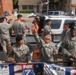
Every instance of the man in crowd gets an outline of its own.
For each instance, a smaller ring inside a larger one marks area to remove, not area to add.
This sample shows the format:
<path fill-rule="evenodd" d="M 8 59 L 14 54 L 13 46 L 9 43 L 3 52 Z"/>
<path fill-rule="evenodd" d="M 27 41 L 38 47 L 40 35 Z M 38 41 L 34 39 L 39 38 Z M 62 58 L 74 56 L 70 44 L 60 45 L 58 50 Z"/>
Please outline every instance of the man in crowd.
<path fill-rule="evenodd" d="M 22 19 L 22 15 L 20 14 L 17 15 L 17 20 L 13 23 L 12 28 L 16 36 L 20 34 L 24 35 L 25 33 L 25 26 L 23 22 L 21 21 Z"/>
<path fill-rule="evenodd" d="M 64 24 L 64 29 L 62 33 L 62 40 L 64 43 L 65 38 L 68 39 L 70 39 L 71 35 L 70 34 L 70 24 L 68 23 L 66 24 Z"/>
<path fill-rule="evenodd" d="M 12 48 L 11 53 L 10 51 L 9 57 L 12 57 L 10 58 L 13 63 L 25 62 L 26 63 L 31 63 L 31 59 L 28 46 L 24 44 L 23 36 L 21 35 L 17 35 L 16 38 L 16 43 Z"/>
<path fill-rule="evenodd" d="M 48 19 L 45 21 L 46 25 L 44 26 L 43 33 L 43 37 L 47 32 L 51 34 L 52 34 L 51 27 L 51 21 L 52 20 Z"/>
<path fill-rule="evenodd" d="M 52 38 L 51 35 L 47 32 L 44 36 L 44 40 L 39 37 L 35 29 L 34 32 L 34 36 L 37 43 L 39 47 L 40 51 L 40 56 L 38 61 L 45 62 L 49 62 L 54 61 L 53 55 L 56 54 L 58 54 L 58 52 L 55 46 L 56 45 L 52 42 Z"/>
<path fill-rule="evenodd" d="M 2 18 L 2 23 L 0 23 L 0 27 L 1 39 L 1 44 L 3 48 L 3 50 L 6 54 L 7 52 L 7 48 L 10 48 L 11 46 L 10 37 L 9 30 L 11 26 L 7 23 L 7 18 L 5 17 Z"/>
<path fill-rule="evenodd" d="M 71 38 L 70 39 L 65 40 L 65 42 L 64 42 L 64 46 L 63 46 L 62 50 L 65 55 L 64 55 L 65 56 L 64 58 L 66 61 L 70 61 L 72 57 L 72 59 L 75 59 L 76 60 L 76 30 L 74 29 L 71 30 Z M 69 63 L 65 63 L 66 66 L 71 66 L 73 64 L 70 62 Z M 66 39 L 66 38 L 65 38 Z"/>

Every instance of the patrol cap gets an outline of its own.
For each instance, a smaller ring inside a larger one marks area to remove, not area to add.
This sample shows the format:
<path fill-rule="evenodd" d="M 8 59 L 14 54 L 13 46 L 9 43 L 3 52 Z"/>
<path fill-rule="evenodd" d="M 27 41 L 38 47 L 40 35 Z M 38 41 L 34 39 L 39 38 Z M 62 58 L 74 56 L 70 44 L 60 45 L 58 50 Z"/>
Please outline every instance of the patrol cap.
<path fill-rule="evenodd" d="M 18 14 L 17 17 L 18 18 L 22 17 L 22 15 L 20 14 Z"/>
<path fill-rule="evenodd" d="M 23 39 L 23 35 L 17 35 L 16 38 L 16 42 L 22 40 Z"/>
<path fill-rule="evenodd" d="M 44 34 L 44 38 L 46 35 L 50 35 L 51 36 L 50 32 L 46 32 L 48 33 Z"/>
<path fill-rule="evenodd" d="M 1 21 L 2 23 L 4 19 L 8 20 L 7 19 L 6 17 L 1 17 Z"/>

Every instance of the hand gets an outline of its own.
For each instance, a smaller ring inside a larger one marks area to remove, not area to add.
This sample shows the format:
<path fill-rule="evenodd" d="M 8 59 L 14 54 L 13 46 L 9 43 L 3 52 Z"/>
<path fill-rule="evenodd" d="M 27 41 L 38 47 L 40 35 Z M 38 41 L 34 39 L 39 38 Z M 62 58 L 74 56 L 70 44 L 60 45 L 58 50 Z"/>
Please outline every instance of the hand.
<path fill-rule="evenodd" d="M 32 30 L 33 34 L 37 33 L 37 30 L 35 28 Z"/>
<path fill-rule="evenodd" d="M 31 61 L 28 61 L 28 63 L 31 63 Z"/>
<path fill-rule="evenodd" d="M 70 55 L 71 58 L 76 59 L 76 56 L 72 55 Z"/>

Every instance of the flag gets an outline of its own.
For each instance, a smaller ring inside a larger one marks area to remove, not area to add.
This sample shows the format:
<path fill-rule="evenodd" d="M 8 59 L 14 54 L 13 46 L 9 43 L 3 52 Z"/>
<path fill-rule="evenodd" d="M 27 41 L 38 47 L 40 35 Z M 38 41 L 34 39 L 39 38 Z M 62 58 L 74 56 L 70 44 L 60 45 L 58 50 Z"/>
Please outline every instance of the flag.
<path fill-rule="evenodd" d="M 0 75 L 14 75 L 14 65 L 12 64 L 0 64 Z"/>

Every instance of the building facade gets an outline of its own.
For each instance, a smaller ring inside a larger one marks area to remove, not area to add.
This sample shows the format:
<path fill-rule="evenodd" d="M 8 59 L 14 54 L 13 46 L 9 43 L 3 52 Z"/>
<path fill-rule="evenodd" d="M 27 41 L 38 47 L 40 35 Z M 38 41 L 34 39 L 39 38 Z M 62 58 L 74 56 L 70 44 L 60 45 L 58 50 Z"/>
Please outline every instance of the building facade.
<path fill-rule="evenodd" d="M 14 13 L 13 12 L 13 0 L 0 0 L 0 16 L 4 16 L 4 12 L 6 11 L 10 14 Z"/>
<path fill-rule="evenodd" d="M 41 1 L 42 0 L 18 0 L 19 9 L 20 11 L 23 10 L 32 10 L 39 11 L 39 5 Z"/>
<path fill-rule="evenodd" d="M 75 12 L 74 8 L 75 10 L 75 8 L 71 5 L 76 3 L 76 0 L 48 0 L 50 1 L 49 6 L 49 10 L 61 10 L 66 12 L 70 12 L 71 10 Z M 41 1 L 44 2 L 49 1 L 47 0 L 19 0 L 18 6 L 19 4 L 19 10 L 27 10 L 32 9 L 36 11 L 40 10 L 40 5 Z M 47 9 L 47 5 L 44 5 L 43 8 L 43 10 L 46 10 Z"/>

